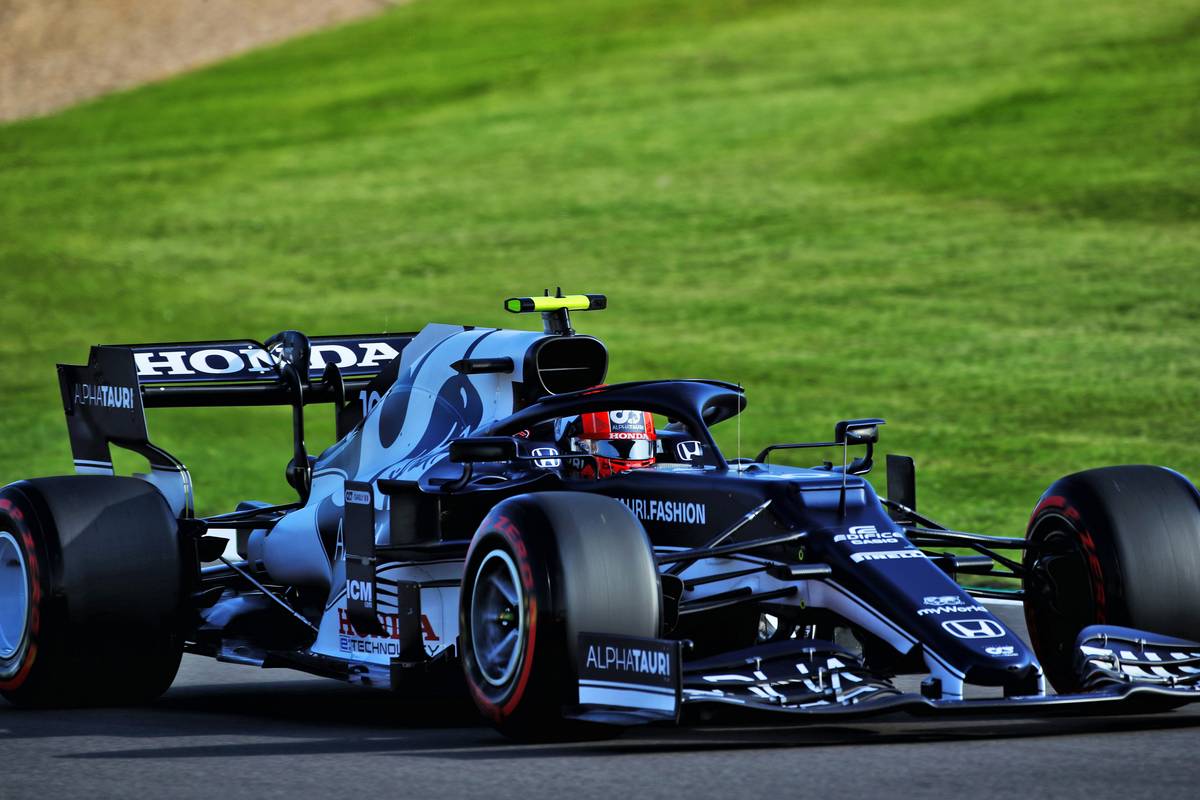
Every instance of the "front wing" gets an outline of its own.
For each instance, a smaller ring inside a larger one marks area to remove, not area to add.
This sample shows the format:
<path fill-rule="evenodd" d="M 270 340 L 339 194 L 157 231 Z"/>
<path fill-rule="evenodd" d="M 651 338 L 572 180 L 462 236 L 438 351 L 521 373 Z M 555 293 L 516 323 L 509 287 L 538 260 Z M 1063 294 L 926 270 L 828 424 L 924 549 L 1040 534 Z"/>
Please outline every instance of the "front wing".
<path fill-rule="evenodd" d="M 939 699 L 897 689 L 889 679 L 873 674 L 856 654 L 827 641 L 791 639 L 688 663 L 671 656 L 668 676 L 661 671 L 667 660 L 657 660 L 654 675 L 639 675 L 636 666 L 618 676 L 621 683 L 635 690 L 601 698 L 594 693 L 596 670 L 581 681 L 580 704 L 573 714 L 576 718 L 621 724 L 655 721 L 677 721 L 689 708 L 724 711 L 724 717 L 784 717 L 792 720 L 865 717 L 898 712 L 917 715 L 1062 716 L 1159 712 L 1200 701 L 1200 644 L 1114 626 L 1093 626 L 1082 631 L 1076 643 L 1076 667 L 1082 692 L 1070 694 L 1035 694 L 982 699 Z M 678 642 L 645 640 L 640 642 L 597 634 L 581 635 L 581 665 L 599 647 L 623 654 L 633 647 L 677 654 Z"/>

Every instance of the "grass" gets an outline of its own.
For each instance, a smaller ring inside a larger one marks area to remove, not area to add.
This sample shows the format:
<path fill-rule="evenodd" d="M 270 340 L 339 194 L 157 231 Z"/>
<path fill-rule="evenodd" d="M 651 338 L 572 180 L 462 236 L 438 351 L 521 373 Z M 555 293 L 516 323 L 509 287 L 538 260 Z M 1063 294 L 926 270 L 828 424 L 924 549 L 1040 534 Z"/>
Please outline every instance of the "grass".
<path fill-rule="evenodd" d="M 413 329 L 430 320 L 493 325 L 532 324 L 503 314 L 500 299 L 550 286 L 609 293 L 612 310 L 576 319 L 611 347 L 610 381 L 670 375 L 741 380 L 752 398 L 740 435 L 747 455 L 770 441 L 826 437 L 839 417 L 885 416 L 884 449 L 916 456 L 922 508 L 954 526 L 1016 535 L 1042 489 L 1067 472 L 1112 463 L 1163 463 L 1200 476 L 1196 403 L 1200 388 L 1200 17 L 1193 2 L 902 0 L 857 3 L 676 0 L 495 1 L 423 0 L 376 18 L 245 56 L 203 71 L 0 129 L 0 266 L 5 298 L 0 354 L 0 482 L 70 470 L 69 454 L 52 364 L 81 361 L 91 343 L 264 336 L 291 326 L 313 333 Z M 287 410 L 151 412 L 153 437 L 193 466 L 201 511 L 223 510 L 240 498 L 286 499 Z M 310 442 L 328 441 L 330 424 L 314 409 Z"/>

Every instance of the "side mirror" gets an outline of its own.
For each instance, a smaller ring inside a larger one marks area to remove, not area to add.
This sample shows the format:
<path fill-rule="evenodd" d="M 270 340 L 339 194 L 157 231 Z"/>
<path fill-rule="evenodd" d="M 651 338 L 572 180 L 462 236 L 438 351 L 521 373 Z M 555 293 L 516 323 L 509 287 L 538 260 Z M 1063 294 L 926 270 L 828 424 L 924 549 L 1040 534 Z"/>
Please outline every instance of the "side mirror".
<path fill-rule="evenodd" d="M 516 441 L 512 438 L 505 436 L 485 436 L 459 439 L 451 442 L 449 449 L 449 460 L 454 463 L 466 464 L 484 462 L 499 462 L 516 460 L 518 456 Z"/>
<path fill-rule="evenodd" d="M 885 420 L 878 418 L 844 420 L 837 422 L 835 426 L 835 443 L 846 445 L 872 445 L 878 442 L 879 438 L 878 426 L 885 424 Z"/>
<path fill-rule="evenodd" d="M 866 418 L 838 421 L 835 426 L 835 443 L 844 447 L 843 475 L 848 474 L 862 475 L 870 472 L 873 466 L 873 449 L 879 438 L 879 426 L 885 424 L 885 420 L 878 418 Z M 845 457 L 846 451 L 850 445 L 865 445 L 867 448 L 865 456 L 856 459 L 851 463 L 846 463 Z"/>

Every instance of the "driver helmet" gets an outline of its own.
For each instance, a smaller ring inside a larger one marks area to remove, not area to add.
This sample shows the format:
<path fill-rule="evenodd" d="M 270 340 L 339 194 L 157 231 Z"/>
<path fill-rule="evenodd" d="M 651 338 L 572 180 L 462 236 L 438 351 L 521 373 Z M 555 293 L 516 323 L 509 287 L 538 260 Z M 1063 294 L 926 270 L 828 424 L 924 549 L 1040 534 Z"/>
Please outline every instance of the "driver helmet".
<path fill-rule="evenodd" d="M 601 478 L 654 465 L 656 437 L 652 414 L 644 411 L 613 410 L 587 413 L 563 421 L 561 434 L 558 438 L 566 451 L 591 454 L 592 458 L 570 460 L 581 476 L 587 478 Z"/>

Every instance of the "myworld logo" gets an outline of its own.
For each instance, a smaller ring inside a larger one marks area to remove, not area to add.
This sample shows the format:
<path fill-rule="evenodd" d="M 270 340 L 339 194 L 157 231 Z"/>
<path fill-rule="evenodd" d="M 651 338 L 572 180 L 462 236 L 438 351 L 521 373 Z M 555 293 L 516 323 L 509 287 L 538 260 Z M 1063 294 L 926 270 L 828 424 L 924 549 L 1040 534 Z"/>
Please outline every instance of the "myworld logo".
<path fill-rule="evenodd" d="M 963 613 L 975 613 L 986 612 L 986 608 L 980 605 L 965 605 L 938 606 L 927 608 L 922 608 L 917 611 L 918 616 L 927 616 L 932 615 L 936 616 Z"/>

